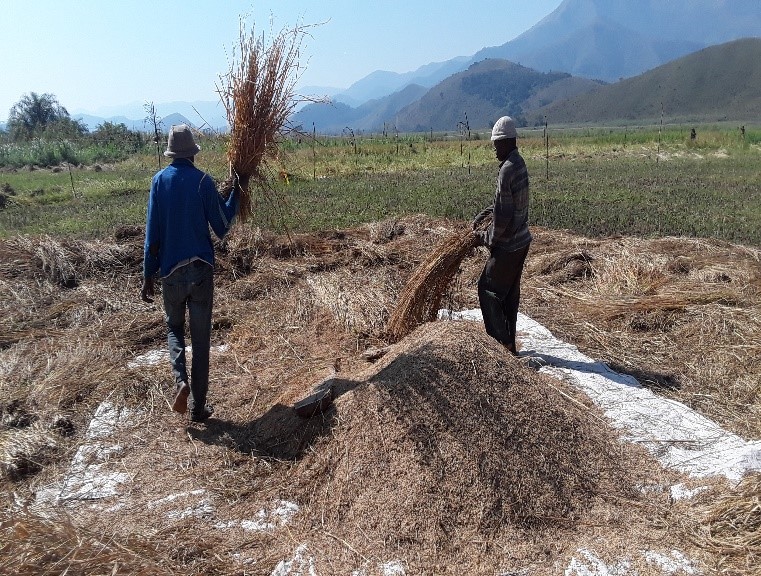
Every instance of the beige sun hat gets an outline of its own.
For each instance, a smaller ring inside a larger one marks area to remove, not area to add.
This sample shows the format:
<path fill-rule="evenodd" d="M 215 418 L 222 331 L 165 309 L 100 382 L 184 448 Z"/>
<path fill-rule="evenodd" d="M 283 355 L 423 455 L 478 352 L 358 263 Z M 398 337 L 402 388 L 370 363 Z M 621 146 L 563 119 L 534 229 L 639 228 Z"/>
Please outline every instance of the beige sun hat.
<path fill-rule="evenodd" d="M 491 140 L 493 141 L 511 138 L 517 138 L 517 133 L 514 121 L 510 116 L 503 116 L 495 123 L 492 132 Z"/>
<path fill-rule="evenodd" d="M 195 142 L 191 129 L 185 124 L 171 126 L 169 134 L 167 148 L 163 155 L 174 158 L 187 158 L 195 156 L 201 149 Z"/>

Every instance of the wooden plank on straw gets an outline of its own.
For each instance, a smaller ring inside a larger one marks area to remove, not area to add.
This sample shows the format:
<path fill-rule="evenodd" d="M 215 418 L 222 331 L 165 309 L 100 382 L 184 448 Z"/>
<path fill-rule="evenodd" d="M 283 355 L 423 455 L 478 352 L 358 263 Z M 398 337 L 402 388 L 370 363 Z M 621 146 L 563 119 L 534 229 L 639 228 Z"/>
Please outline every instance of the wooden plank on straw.
<path fill-rule="evenodd" d="M 268 190 L 265 167 L 268 160 L 274 160 L 278 157 L 281 134 L 297 102 L 294 96 L 296 83 L 299 77 L 299 52 L 306 28 L 302 26 L 285 29 L 274 35 L 269 43 L 263 35 L 257 35 L 254 28 L 247 32 L 244 22 L 240 25 L 239 55 L 233 58 L 228 74 L 220 76 L 217 91 L 226 110 L 230 132 L 230 137 L 227 154 L 232 173 L 238 176 L 240 183 L 240 220 L 245 223 L 253 208 L 252 187 L 266 194 Z M 221 192 L 226 195 L 232 188 L 232 177 L 221 185 Z"/>
<path fill-rule="evenodd" d="M 448 286 L 458 271 L 462 261 L 478 244 L 478 237 L 468 228 L 466 231 L 458 231 L 448 236 L 418 268 L 413 274 L 401 292 L 396 306 L 387 325 L 387 336 L 394 341 L 401 339 L 422 323 L 434 320 L 437 316 L 441 300 Z"/>

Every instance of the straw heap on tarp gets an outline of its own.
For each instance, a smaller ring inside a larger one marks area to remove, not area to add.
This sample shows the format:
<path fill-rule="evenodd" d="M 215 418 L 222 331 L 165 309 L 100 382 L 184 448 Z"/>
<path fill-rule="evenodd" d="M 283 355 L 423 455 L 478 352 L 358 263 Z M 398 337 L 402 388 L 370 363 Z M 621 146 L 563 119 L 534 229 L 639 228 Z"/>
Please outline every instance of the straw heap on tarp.
<path fill-rule="evenodd" d="M 267 160 L 277 158 L 278 152 L 278 138 L 295 106 L 294 92 L 299 70 L 298 58 L 301 40 L 306 30 L 302 27 L 283 30 L 274 37 L 269 45 L 265 44 L 265 36 L 256 36 L 253 29 L 249 34 L 242 24 L 240 34 L 239 61 L 233 62 L 227 75 L 221 77 L 217 90 L 226 109 L 230 133 L 230 137 L 227 154 L 232 173 L 238 177 L 240 185 L 240 220 L 245 222 L 252 210 L 252 197 L 250 183 L 266 191 L 266 177 L 264 166 Z M 221 191 L 225 195 L 232 189 L 233 181 L 232 177 L 221 185 Z"/>
<path fill-rule="evenodd" d="M 395 341 L 401 339 L 421 324 L 436 318 L 442 298 L 448 286 L 456 274 L 463 260 L 479 243 L 478 236 L 468 229 L 464 231 L 459 231 L 449 235 L 419 267 L 413 274 L 399 295 L 398 302 L 387 324 L 387 336 Z"/>

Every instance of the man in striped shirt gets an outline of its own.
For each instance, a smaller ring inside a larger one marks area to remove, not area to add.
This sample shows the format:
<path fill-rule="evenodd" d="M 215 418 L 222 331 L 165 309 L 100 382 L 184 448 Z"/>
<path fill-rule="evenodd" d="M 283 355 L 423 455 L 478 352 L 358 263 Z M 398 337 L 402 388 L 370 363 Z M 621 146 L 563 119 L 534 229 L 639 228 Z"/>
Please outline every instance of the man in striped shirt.
<path fill-rule="evenodd" d="M 520 295 L 520 281 L 526 257 L 532 238 L 528 224 L 529 194 L 529 178 L 526 165 L 518 150 L 515 123 L 509 116 L 504 116 L 495 123 L 491 137 L 497 158 L 500 162 L 494 202 L 478 214 L 473 221 L 473 228 L 481 243 L 489 249 L 490 255 L 479 279 L 478 288 L 479 300 L 487 333 L 505 346 L 512 354 L 517 355 L 516 338 L 516 326 Z M 478 230 L 481 222 L 489 216 L 493 217 L 487 230 Z"/>

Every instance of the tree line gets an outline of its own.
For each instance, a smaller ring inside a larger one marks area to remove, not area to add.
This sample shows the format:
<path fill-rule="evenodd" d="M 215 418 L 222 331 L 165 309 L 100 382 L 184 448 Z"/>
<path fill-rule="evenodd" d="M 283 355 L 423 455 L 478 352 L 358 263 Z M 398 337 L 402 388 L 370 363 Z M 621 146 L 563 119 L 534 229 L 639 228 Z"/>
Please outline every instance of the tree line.
<path fill-rule="evenodd" d="M 5 130 L 0 132 L 2 140 L 21 144 L 35 140 L 67 140 L 74 141 L 86 139 L 96 143 L 130 149 L 135 152 L 146 144 L 146 138 L 142 133 L 131 130 L 123 123 L 116 124 L 107 121 L 99 124 L 92 133 L 81 120 L 72 118 L 66 108 L 60 104 L 56 96 L 49 93 L 40 94 L 31 92 L 23 95 L 10 109 Z"/>

